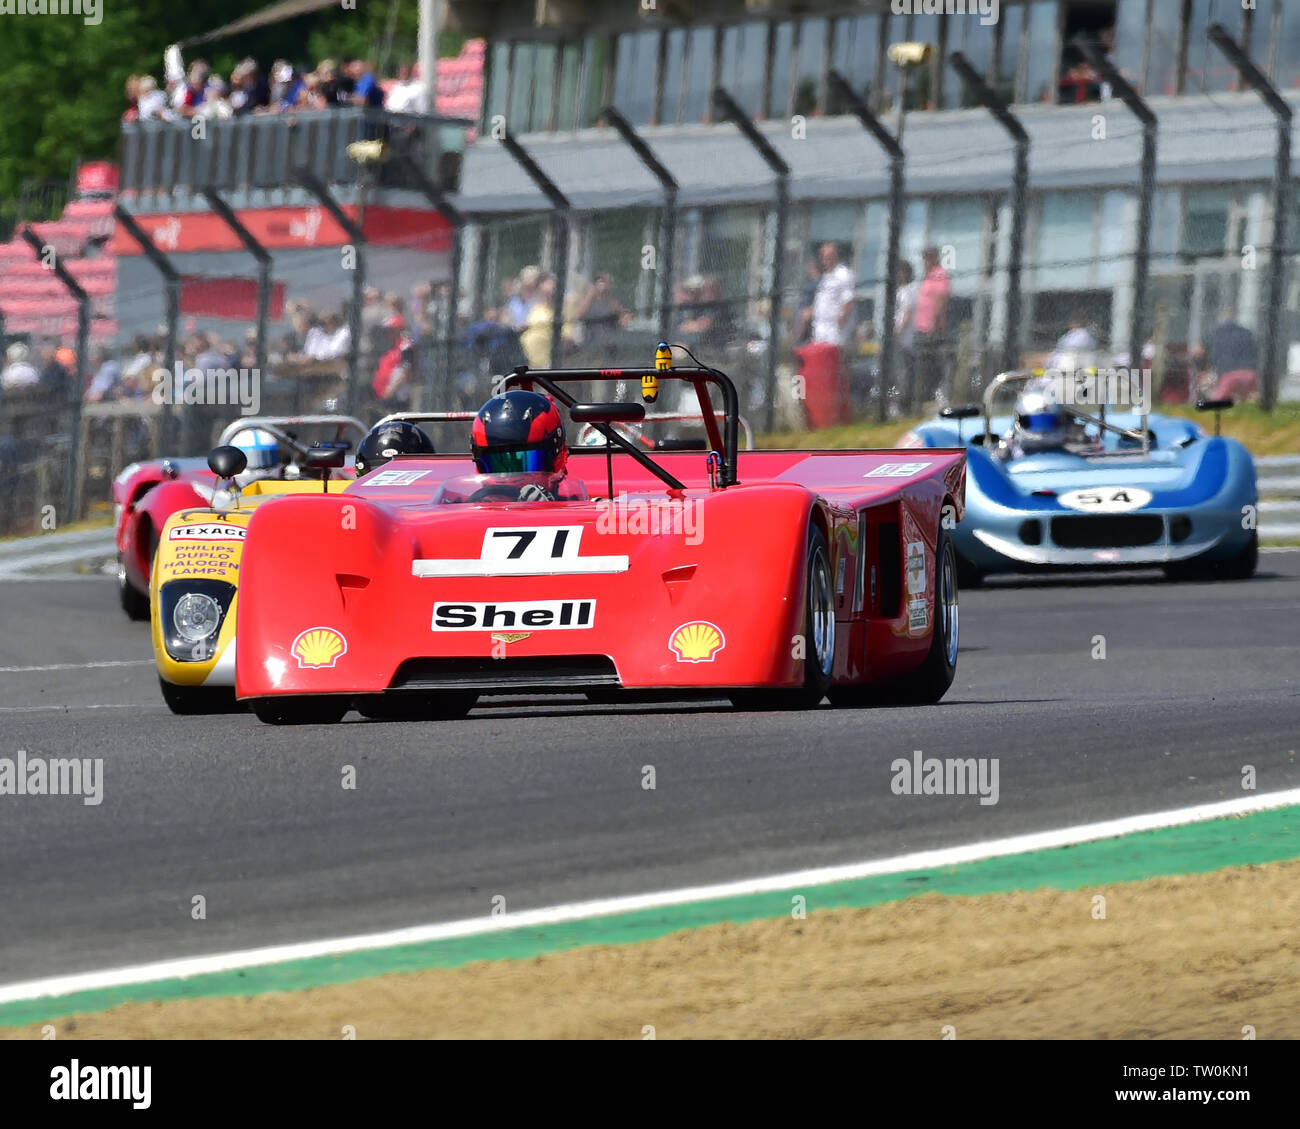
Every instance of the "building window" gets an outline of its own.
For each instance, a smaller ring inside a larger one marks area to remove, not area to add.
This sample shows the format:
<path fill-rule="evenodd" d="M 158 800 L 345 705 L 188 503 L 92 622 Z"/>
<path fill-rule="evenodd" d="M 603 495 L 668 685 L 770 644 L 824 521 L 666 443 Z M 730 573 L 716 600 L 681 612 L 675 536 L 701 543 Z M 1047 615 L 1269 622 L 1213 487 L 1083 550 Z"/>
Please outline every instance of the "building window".
<path fill-rule="evenodd" d="M 1173 95 L 1178 89 L 1178 77 L 1177 72 L 1181 31 L 1181 5 L 1172 5 L 1155 0 L 1151 7 L 1148 25 L 1148 62 L 1146 80 L 1143 89 L 1147 96 Z"/>
<path fill-rule="evenodd" d="M 663 76 L 661 84 L 658 122 L 672 125 L 680 120 L 682 86 L 686 67 L 687 31 L 681 28 L 674 28 L 666 33 L 666 41 Z"/>
<path fill-rule="evenodd" d="M 1235 196 L 1234 189 L 1226 187 L 1188 189 L 1184 194 L 1184 215 L 1180 251 L 1185 257 L 1221 257 L 1233 249 L 1229 247 Z"/>
<path fill-rule="evenodd" d="M 1188 28 L 1187 71 L 1184 80 L 1184 92 L 1189 93 L 1220 92 L 1235 89 L 1238 84 L 1238 73 L 1226 57 L 1208 38 L 1207 31 L 1212 24 L 1221 22 L 1232 37 L 1239 41 L 1244 28 L 1243 10 L 1240 0 L 1192 0 Z"/>
<path fill-rule="evenodd" d="M 1140 92 L 1144 89 L 1144 63 L 1149 15 L 1148 0 L 1119 0 L 1116 10 L 1113 40 L 1109 54 L 1112 62 L 1125 78 Z"/>
<path fill-rule="evenodd" d="M 504 40 L 493 44 L 491 49 L 488 78 L 489 82 L 487 94 L 484 100 L 484 129 L 490 129 L 493 117 L 503 116 L 507 113 L 510 75 L 510 44 Z"/>
<path fill-rule="evenodd" d="M 719 84 L 729 92 L 741 108 L 751 117 L 760 117 L 763 111 L 762 97 L 764 81 L 767 70 L 767 42 L 768 24 L 764 22 L 750 22 L 725 28 L 722 33 L 722 49 Z"/>
<path fill-rule="evenodd" d="M 511 133 L 523 133 L 528 132 L 532 114 L 534 69 L 536 54 L 536 43 L 514 43 L 512 52 L 511 67 L 510 100 L 507 125 Z"/>
<path fill-rule="evenodd" d="M 827 40 L 829 28 L 828 20 L 821 18 L 806 18 L 800 24 L 798 42 L 792 112 L 799 115 L 810 116 L 818 112 L 824 103 Z"/>
<path fill-rule="evenodd" d="M 560 54 L 555 43 L 539 43 L 536 47 L 534 66 L 534 92 L 531 117 L 529 123 L 529 131 L 534 132 L 549 130 L 553 125 L 556 89 L 556 71 Z"/>
<path fill-rule="evenodd" d="M 610 64 L 610 40 L 606 37 L 594 37 L 586 40 L 583 49 L 583 78 L 582 85 L 583 95 L 580 122 L 583 127 L 590 127 L 594 125 L 606 105 Z"/>
<path fill-rule="evenodd" d="M 1100 101 L 1105 94 L 1101 76 L 1073 42 L 1079 37 L 1100 47 L 1105 54 L 1113 55 L 1117 14 L 1115 0 L 1081 2 L 1075 0 L 1062 6 L 1061 25 L 1062 54 L 1056 101 L 1066 105 Z"/>
<path fill-rule="evenodd" d="M 714 65 L 714 29 L 710 27 L 697 27 L 689 31 L 685 84 L 683 92 L 681 120 L 685 123 L 696 123 L 709 120 L 711 91 L 713 87 Z"/>
<path fill-rule="evenodd" d="M 880 19 L 874 15 L 839 19 L 835 25 L 832 50 L 832 65 L 847 81 L 853 90 L 871 106 L 880 104 L 883 84 L 878 81 L 878 66 L 880 43 Z M 843 113 L 844 109 L 832 92 L 828 97 L 828 113 Z"/>
<path fill-rule="evenodd" d="M 984 24 L 978 17 L 947 21 L 948 41 L 945 50 L 946 57 L 960 50 L 980 75 L 989 78 L 993 60 L 993 51 L 997 29 L 994 24 Z M 966 83 L 949 67 L 944 86 L 942 104 L 944 108 L 970 107 L 978 104 L 977 99 L 966 90 Z"/>
<path fill-rule="evenodd" d="M 1054 102 L 1057 65 L 1059 59 L 1058 38 L 1059 7 L 1056 0 L 1038 0 L 1028 7 L 1027 36 L 1027 62 L 1022 100 L 1028 102 Z"/>
<path fill-rule="evenodd" d="M 651 120 L 655 103 L 659 53 L 660 32 L 656 30 L 623 34 L 617 38 L 613 102 L 633 126 L 647 125 Z"/>
<path fill-rule="evenodd" d="M 907 109 L 933 109 L 936 104 L 941 71 L 939 54 L 941 29 L 939 14 L 914 14 L 910 21 L 910 28 L 905 39 L 929 44 L 935 49 L 931 62 L 911 69 L 909 76 Z"/>
<path fill-rule="evenodd" d="M 1283 7 L 1281 14 L 1281 34 L 1278 46 L 1278 61 L 1276 73 L 1276 82 L 1279 87 L 1286 89 L 1300 87 L 1300 8 L 1292 7 Z M 1256 19 L 1260 19 L 1261 13 L 1257 10 Z"/>
<path fill-rule="evenodd" d="M 790 110 L 792 85 L 791 83 L 795 36 L 795 20 L 786 20 L 772 27 L 772 46 L 767 113 L 768 118 L 784 118 Z"/>
<path fill-rule="evenodd" d="M 1024 33 L 1025 9 L 1023 5 L 1007 6 L 1002 9 L 998 27 L 1000 36 L 997 71 L 993 83 L 995 91 L 1004 102 L 1015 102 L 1018 94 L 1017 83 L 1025 40 Z"/>
<path fill-rule="evenodd" d="M 559 86 L 555 126 L 556 130 L 571 130 L 577 127 L 577 120 L 581 74 L 581 46 L 576 43 L 566 43 L 561 50 L 560 63 Z"/>

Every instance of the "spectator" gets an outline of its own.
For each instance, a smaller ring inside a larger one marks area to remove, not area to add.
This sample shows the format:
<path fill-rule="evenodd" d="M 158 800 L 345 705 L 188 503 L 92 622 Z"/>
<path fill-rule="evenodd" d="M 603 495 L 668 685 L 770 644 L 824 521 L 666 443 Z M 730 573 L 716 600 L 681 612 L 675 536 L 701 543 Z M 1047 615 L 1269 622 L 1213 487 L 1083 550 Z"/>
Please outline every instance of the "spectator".
<path fill-rule="evenodd" d="M 901 386 L 901 397 L 903 408 L 909 411 L 914 408 L 916 395 L 914 365 L 915 323 L 917 292 L 913 267 L 908 261 L 900 261 L 898 267 L 898 278 L 893 332 L 896 340 L 896 370 Z"/>
<path fill-rule="evenodd" d="M 350 331 L 343 323 L 340 314 L 331 312 L 324 317 L 322 325 L 313 327 L 306 335 L 304 350 L 308 357 L 317 360 L 327 360 L 336 359 L 346 356 L 349 351 L 351 342 Z"/>
<path fill-rule="evenodd" d="M 1230 398 L 1237 400 L 1248 400 L 1256 398 L 1259 392 L 1258 349 L 1254 333 L 1237 321 L 1235 309 L 1226 308 L 1221 311 L 1219 323 L 1206 341 L 1205 348 L 1211 367 L 1218 377 L 1210 396 L 1215 399 Z"/>
<path fill-rule="evenodd" d="M 122 116 L 124 121 L 135 121 L 139 119 L 138 103 L 141 77 L 133 74 L 128 77 L 125 84 L 125 95 L 127 107 Z"/>
<path fill-rule="evenodd" d="M 35 386 L 39 381 L 40 375 L 35 367 L 29 361 L 30 351 L 27 345 L 16 342 L 8 347 L 5 355 L 7 364 L 0 373 L 0 386 L 6 389 L 10 389 Z"/>
<path fill-rule="evenodd" d="M 76 353 L 69 348 L 46 345 L 41 350 L 41 358 L 40 385 L 54 402 L 62 402 L 66 400 L 72 385 L 76 368 Z"/>
<path fill-rule="evenodd" d="M 430 112 L 427 86 L 417 75 L 418 68 L 408 63 L 399 64 L 397 82 L 390 88 L 385 104 L 389 111 L 401 113 L 426 114 Z"/>
<path fill-rule="evenodd" d="M 814 299 L 821 277 L 821 269 L 816 257 L 809 259 L 806 268 L 806 279 L 801 289 L 794 330 L 792 337 L 793 344 L 797 346 L 805 344 L 811 339 L 813 308 Z"/>
<path fill-rule="evenodd" d="M 186 82 L 177 85 L 172 97 L 172 109 L 180 116 L 193 117 L 205 99 L 205 91 L 210 73 L 209 65 L 202 60 L 194 60 L 190 65 Z"/>
<path fill-rule="evenodd" d="M 522 333 L 528 322 L 531 309 L 535 302 L 541 275 L 540 268 L 534 265 L 528 265 L 519 272 L 517 288 L 506 304 L 508 323 L 518 332 Z"/>
<path fill-rule="evenodd" d="M 951 288 L 950 277 L 941 265 L 938 247 L 930 246 L 923 251 L 923 276 L 918 286 L 916 296 L 914 349 L 917 379 L 916 384 L 920 396 L 925 399 L 945 396 L 946 374 L 944 351 L 947 324 L 947 310 Z"/>
<path fill-rule="evenodd" d="M 812 316 L 812 343 L 833 345 L 842 350 L 850 339 L 854 312 L 856 281 L 852 271 L 841 260 L 838 246 L 832 242 L 825 242 L 819 248 L 819 257 L 822 273 L 814 296 Z"/>
<path fill-rule="evenodd" d="M 374 74 L 373 67 L 369 62 L 361 59 L 353 59 L 346 64 L 347 75 L 353 85 L 349 96 L 351 104 L 373 108 L 382 108 L 384 104 L 384 94 Z"/>
<path fill-rule="evenodd" d="M 1087 315 L 1081 308 L 1071 312 L 1068 330 L 1057 341 L 1054 352 L 1047 367 L 1056 368 L 1068 365 L 1073 355 L 1096 352 L 1099 347 L 1096 337 L 1088 327 Z"/>
<path fill-rule="evenodd" d="M 529 308 L 524 327 L 520 333 L 520 340 L 530 368 L 545 368 L 551 363 L 554 309 L 556 283 L 554 277 L 548 274 L 540 279 L 537 285 L 535 299 Z"/>
<path fill-rule="evenodd" d="M 339 77 L 335 62 L 331 59 L 326 59 L 321 61 L 315 71 L 319 81 L 319 97 L 324 105 L 331 108 L 340 105 L 347 92 Z"/>
<path fill-rule="evenodd" d="M 270 104 L 271 98 L 269 85 L 255 60 L 250 57 L 243 60 L 235 69 L 231 76 L 231 87 L 230 104 L 236 116 L 244 116 L 265 108 Z"/>
<path fill-rule="evenodd" d="M 735 322 L 729 304 L 723 300 L 720 281 L 716 275 L 691 277 L 685 284 L 685 302 L 680 332 L 693 343 L 708 349 L 720 349 L 730 343 L 735 333 Z"/>
<path fill-rule="evenodd" d="M 221 348 L 217 334 L 198 335 L 195 339 L 196 353 L 194 365 L 205 374 L 228 367 L 228 357 Z"/>
<path fill-rule="evenodd" d="M 285 60 L 279 59 L 273 64 L 271 72 L 272 80 L 269 92 L 268 104 L 266 108 L 274 112 L 281 112 L 291 109 L 296 105 L 300 91 L 304 89 L 303 79 L 298 75 L 294 66 Z"/>
<path fill-rule="evenodd" d="M 581 327 L 583 343 L 586 347 L 602 350 L 612 347 L 616 342 L 618 329 L 627 325 L 631 318 L 631 312 L 624 308 L 613 293 L 611 276 L 607 273 L 598 273 L 591 286 L 578 298 L 573 310 L 573 320 Z"/>
<path fill-rule="evenodd" d="M 215 119 L 228 119 L 234 116 L 234 111 L 227 97 L 229 86 L 220 76 L 211 75 L 205 85 L 202 102 L 194 109 L 194 116 Z"/>
<path fill-rule="evenodd" d="M 411 382 L 414 371 L 414 345 L 407 332 L 406 322 L 401 317 L 392 317 L 385 326 L 391 336 L 392 346 L 381 356 L 372 384 L 372 389 L 376 397 L 388 408 L 409 404 Z"/>
<path fill-rule="evenodd" d="M 176 115 L 169 106 L 166 94 L 158 89 L 157 82 L 151 75 L 139 76 L 137 88 L 138 120 L 174 120 Z"/>
<path fill-rule="evenodd" d="M 121 368 L 106 348 L 100 347 L 95 350 L 94 359 L 96 370 L 84 397 L 87 402 L 97 402 L 116 399 L 121 394 L 122 376 Z"/>

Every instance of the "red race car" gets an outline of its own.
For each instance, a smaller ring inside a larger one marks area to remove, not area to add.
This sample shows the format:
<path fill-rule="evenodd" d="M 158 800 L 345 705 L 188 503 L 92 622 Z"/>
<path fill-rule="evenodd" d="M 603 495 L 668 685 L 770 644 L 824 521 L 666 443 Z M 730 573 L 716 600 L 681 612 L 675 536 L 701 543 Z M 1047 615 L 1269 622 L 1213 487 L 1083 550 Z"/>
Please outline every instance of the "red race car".
<path fill-rule="evenodd" d="M 119 597 L 123 609 L 131 620 L 148 620 L 151 567 L 160 532 L 169 516 L 185 508 L 210 509 L 217 484 L 205 457 L 157 459 L 128 465 L 114 480 Z M 304 473 L 306 454 L 311 446 L 307 434 L 325 441 L 348 442 L 352 448 L 367 434 L 365 424 L 350 416 L 320 415 L 291 417 L 249 417 L 236 420 L 224 429 L 218 443 L 238 445 L 247 455 L 248 467 L 241 483 L 264 477 L 302 481 L 304 490 L 319 482 L 314 472 Z"/>
<path fill-rule="evenodd" d="M 236 691 L 265 723 L 337 722 L 352 707 L 371 717 L 449 718 L 467 714 L 480 695 L 567 693 L 608 701 L 635 691 L 674 696 L 724 696 L 746 709 L 809 708 L 821 703 L 936 702 L 952 684 L 958 653 L 958 593 L 950 528 L 964 512 L 965 460 L 963 450 L 739 451 L 736 387 L 720 370 L 699 366 L 673 369 L 515 370 L 474 421 L 472 455 L 399 455 L 338 494 L 296 495 L 259 508 L 251 519 L 243 552 L 236 636 Z M 659 381 L 682 380 L 694 387 L 707 436 L 706 450 L 649 451 L 624 433 L 646 416 L 642 402 L 578 402 L 574 388 L 639 379 L 647 402 L 657 398 Z M 604 435 L 604 447 L 567 449 L 562 412 Z"/>

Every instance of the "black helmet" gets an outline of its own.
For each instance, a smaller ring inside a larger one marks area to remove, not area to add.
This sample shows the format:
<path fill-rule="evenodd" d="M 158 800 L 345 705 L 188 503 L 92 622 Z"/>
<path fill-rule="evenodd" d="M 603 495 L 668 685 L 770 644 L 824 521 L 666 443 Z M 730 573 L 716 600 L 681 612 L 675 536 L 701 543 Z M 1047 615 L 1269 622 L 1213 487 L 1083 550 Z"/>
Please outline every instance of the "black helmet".
<path fill-rule="evenodd" d="M 472 429 L 472 451 L 477 469 L 483 474 L 539 471 L 562 472 L 568 462 L 563 419 L 550 397 L 531 391 L 513 389 L 489 400 L 477 414 Z"/>
<path fill-rule="evenodd" d="M 435 454 L 434 445 L 425 431 L 409 422 L 397 420 L 379 424 L 369 432 L 358 447 L 355 458 L 357 475 L 361 476 L 385 464 L 397 455 L 410 454 Z"/>

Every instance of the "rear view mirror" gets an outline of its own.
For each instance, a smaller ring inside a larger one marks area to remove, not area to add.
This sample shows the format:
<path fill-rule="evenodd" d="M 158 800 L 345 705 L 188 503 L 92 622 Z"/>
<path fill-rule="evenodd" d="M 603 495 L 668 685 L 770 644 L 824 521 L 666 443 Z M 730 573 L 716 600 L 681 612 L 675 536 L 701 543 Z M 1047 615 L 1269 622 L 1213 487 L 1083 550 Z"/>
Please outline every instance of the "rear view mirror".
<path fill-rule="evenodd" d="M 310 449 L 306 454 L 306 466 L 316 469 L 341 469 L 346 463 L 346 449 L 341 447 L 319 447 Z"/>
<path fill-rule="evenodd" d="M 969 404 L 957 407 L 949 407 L 942 409 L 939 414 L 941 418 L 960 420 L 975 418 L 981 415 L 982 410 L 978 405 Z"/>
<path fill-rule="evenodd" d="M 231 445 L 223 445 L 213 449 L 208 456 L 208 465 L 211 471 L 220 479 L 230 479 L 243 472 L 247 466 L 247 457 L 245 452 L 238 447 Z"/>

